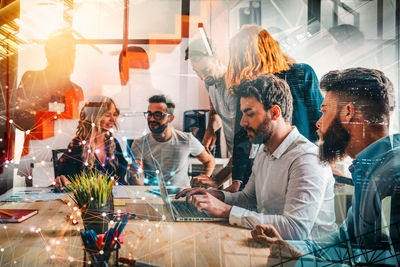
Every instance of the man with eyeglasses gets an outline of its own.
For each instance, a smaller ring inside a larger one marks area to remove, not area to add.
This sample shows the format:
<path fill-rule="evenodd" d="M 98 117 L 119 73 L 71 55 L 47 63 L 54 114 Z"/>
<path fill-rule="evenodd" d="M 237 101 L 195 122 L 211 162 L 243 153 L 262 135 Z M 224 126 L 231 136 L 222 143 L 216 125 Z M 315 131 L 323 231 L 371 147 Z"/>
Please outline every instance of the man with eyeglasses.
<path fill-rule="evenodd" d="M 132 167 L 133 177 L 127 179 L 129 183 L 139 185 L 157 183 L 157 175 L 161 175 L 168 185 L 185 186 L 189 186 L 190 182 L 188 175 L 189 156 L 193 155 L 203 163 L 202 174 L 211 176 L 215 166 L 215 161 L 212 155 L 208 153 L 200 142 L 190 133 L 183 132 L 172 128 L 170 124 L 174 119 L 174 112 L 175 104 L 168 98 L 164 95 L 155 95 L 149 98 L 148 111 L 144 113 L 147 120 L 150 133 L 134 141 L 131 148 L 132 152 L 132 157 L 135 162 Z"/>

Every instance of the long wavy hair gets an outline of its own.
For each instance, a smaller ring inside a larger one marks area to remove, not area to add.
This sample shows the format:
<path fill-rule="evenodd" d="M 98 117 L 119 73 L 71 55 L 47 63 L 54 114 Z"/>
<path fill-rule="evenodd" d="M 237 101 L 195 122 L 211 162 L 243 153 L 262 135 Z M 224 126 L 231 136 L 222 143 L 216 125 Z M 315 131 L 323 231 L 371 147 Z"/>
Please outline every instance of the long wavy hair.
<path fill-rule="evenodd" d="M 112 99 L 105 96 L 95 96 L 90 98 L 88 102 L 86 102 L 80 113 L 80 118 L 77 129 L 76 138 L 81 142 L 83 147 L 82 152 L 82 157 L 85 163 L 87 161 L 87 168 L 93 168 L 95 161 L 95 157 L 96 137 L 105 131 L 101 128 L 100 123 L 103 117 L 110 109 L 114 105 L 119 116 L 120 112 L 115 103 Z M 112 132 L 108 131 L 105 135 L 106 160 L 115 170 L 118 163 L 117 157 L 114 157 L 114 153 L 116 149 L 114 138 Z M 118 125 L 116 121 L 114 127 L 118 130 Z"/>
<path fill-rule="evenodd" d="M 295 60 L 284 54 L 279 45 L 266 30 L 257 25 L 244 25 L 236 35 L 231 39 L 229 47 L 229 62 L 226 77 L 227 84 L 232 93 L 236 93 L 241 80 L 246 79 L 250 79 L 262 73 L 267 74 L 279 73 L 290 69 L 290 66 L 294 64 Z"/>

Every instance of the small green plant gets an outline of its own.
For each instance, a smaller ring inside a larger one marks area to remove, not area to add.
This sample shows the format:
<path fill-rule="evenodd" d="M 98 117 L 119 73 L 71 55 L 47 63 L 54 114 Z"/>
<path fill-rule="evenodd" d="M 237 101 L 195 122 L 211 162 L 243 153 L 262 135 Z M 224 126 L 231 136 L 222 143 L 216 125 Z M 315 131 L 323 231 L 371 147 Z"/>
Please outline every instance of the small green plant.
<path fill-rule="evenodd" d="M 99 172 L 95 171 L 89 172 L 84 172 L 77 174 L 70 178 L 71 184 L 67 186 L 67 191 L 73 193 L 72 199 L 78 206 L 80 208 L 99 209 L 109 204 L 110 199 L 112 192 L 112 188 L 115 182 L 109 175 Z"/>

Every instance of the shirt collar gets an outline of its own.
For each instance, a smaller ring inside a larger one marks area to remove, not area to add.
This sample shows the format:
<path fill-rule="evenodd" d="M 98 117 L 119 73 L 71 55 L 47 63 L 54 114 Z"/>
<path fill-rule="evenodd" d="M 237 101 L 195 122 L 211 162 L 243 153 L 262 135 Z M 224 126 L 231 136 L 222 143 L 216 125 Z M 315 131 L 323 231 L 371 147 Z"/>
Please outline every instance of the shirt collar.
<path fill-rule="evenodd" d="M 371 164 L 377 160 L 381 160 L 385 154 L 399 147 L 400 147 L 400 134 L 393 134 L 395 135 L 390 135 L 380 139 L 376 141 L 368 146 L 358 154 L 357 154 L 355 159 L 351 165 L 357 165 L 359 164 L 364 165 L 367 169 L 373 166 Z M 351 166 L 352 168 L 354 170 L 354 166 Z"/>
<path fill-rule="evenodd" d="M 287 136 L 275 150 L 272 154 L 272 156 L 278 159 L 286 152 L 291 144 L 298 138 L 299 134 L 299 133 L 296 127 L 295 126 Z"/>

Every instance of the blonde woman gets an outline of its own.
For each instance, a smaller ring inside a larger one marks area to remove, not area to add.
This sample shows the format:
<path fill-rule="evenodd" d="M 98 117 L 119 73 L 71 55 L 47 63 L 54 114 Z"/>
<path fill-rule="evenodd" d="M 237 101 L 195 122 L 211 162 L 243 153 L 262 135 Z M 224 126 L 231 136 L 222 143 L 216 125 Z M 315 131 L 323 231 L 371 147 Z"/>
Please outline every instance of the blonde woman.
<path fill-rule="evenodd" d="M 118 183 L 125 184 L 124 177 L 126 172 L 127 162 L 124 157 L 119 142 L 112 136 L 112 129 L 118 127 L 117 120 L 120 112 L 112 99 L 104 96 L 94 96 L 82 108 L 76 134 L 69 144 L 67 152 L 60 158 L 60 163 L 54 185 L 62 190 L 62 186 L 68 185 L 70 177 L 83 171 L 87 171 L 96 170 L 113 176 Z"/>

